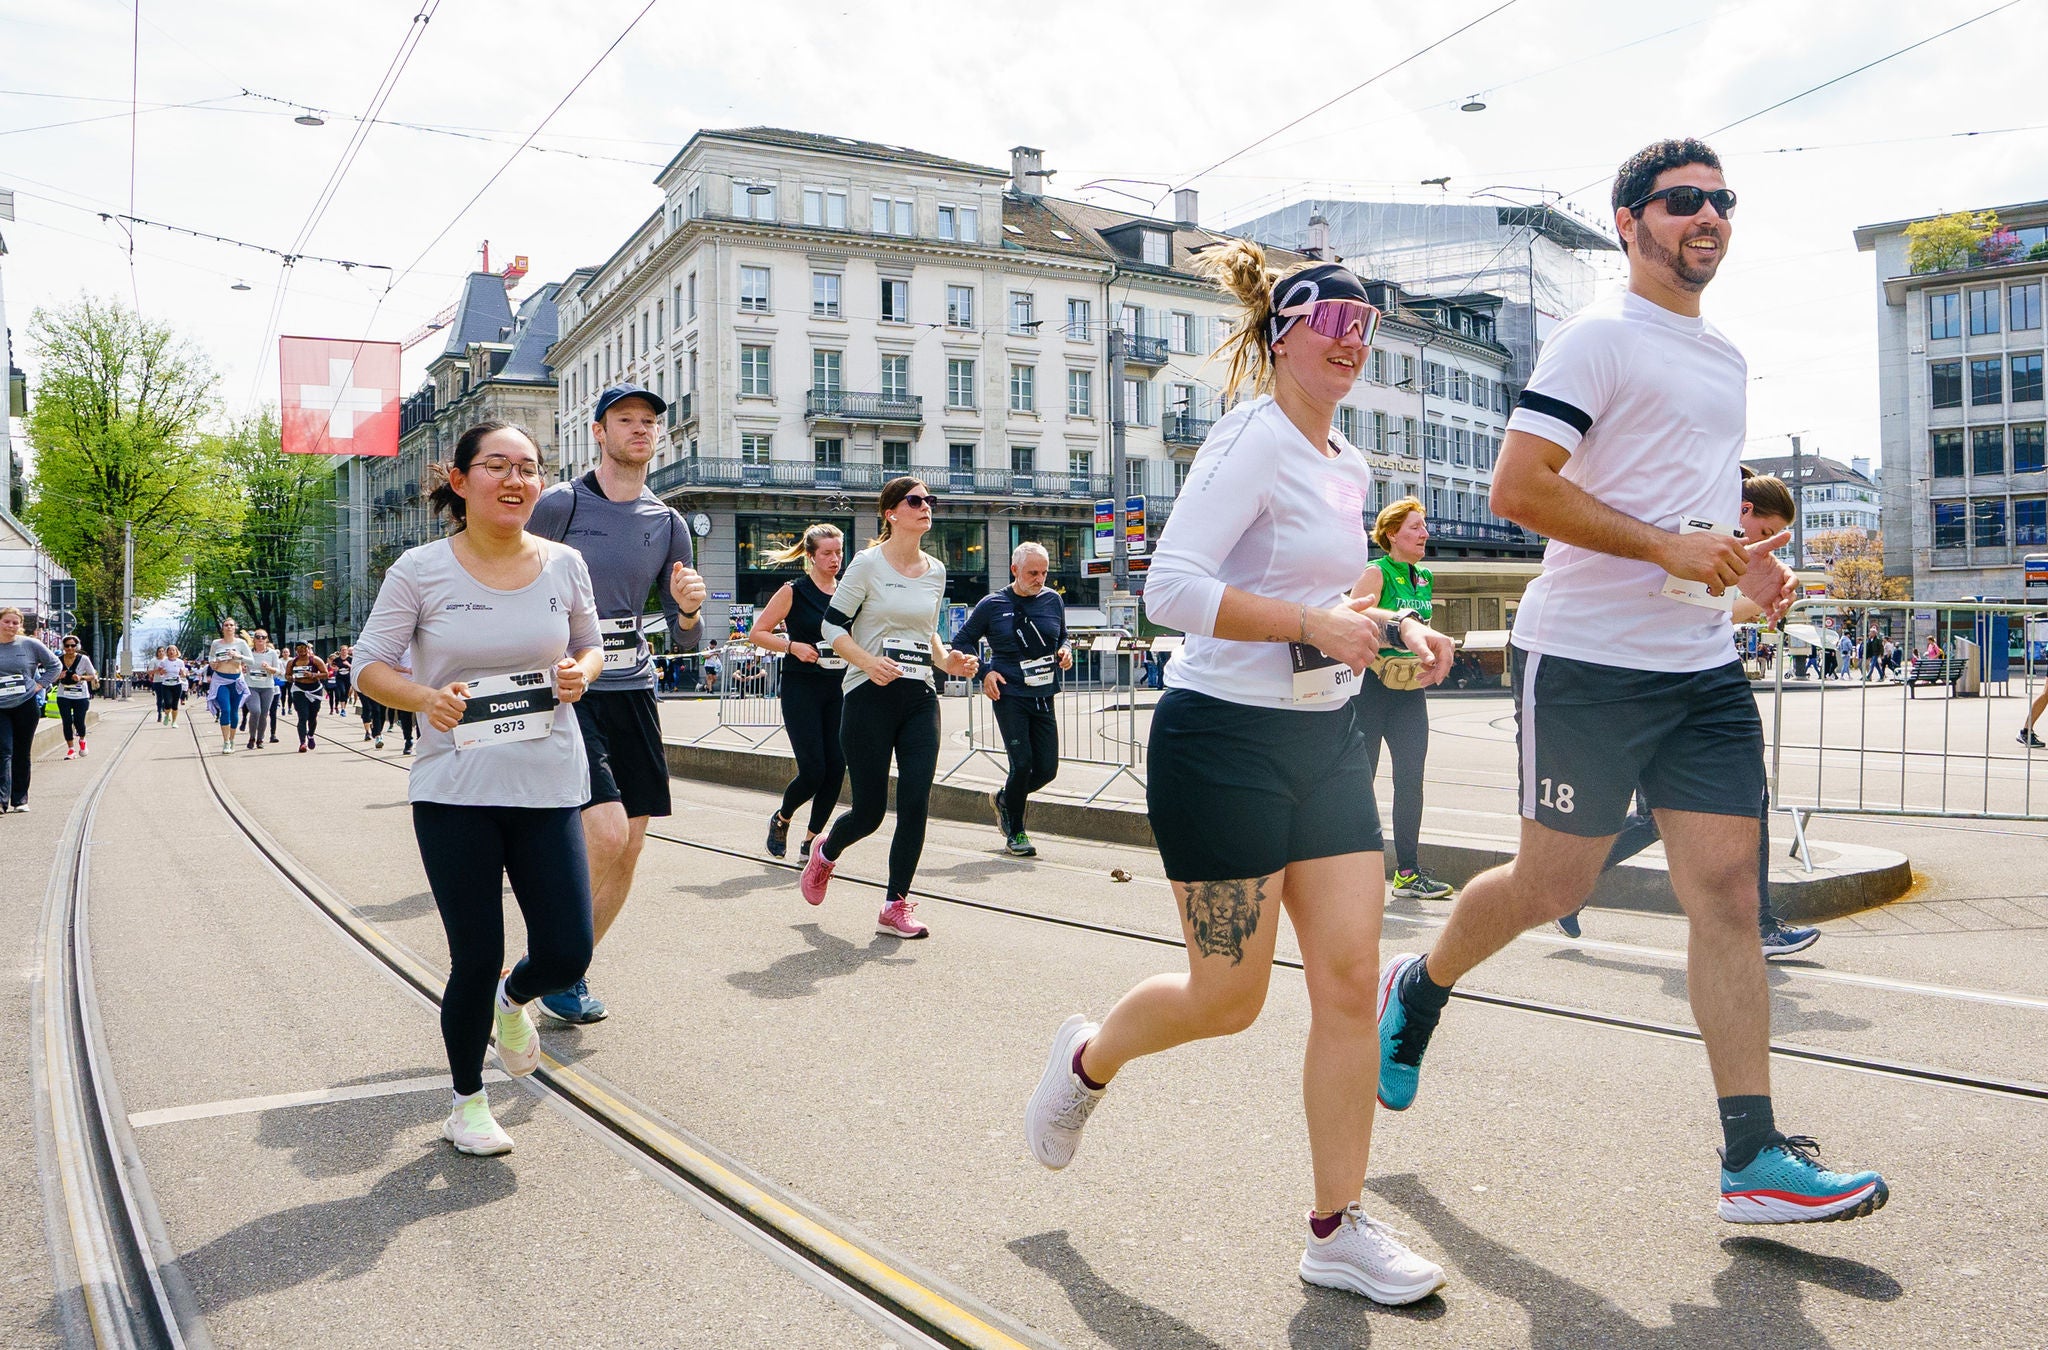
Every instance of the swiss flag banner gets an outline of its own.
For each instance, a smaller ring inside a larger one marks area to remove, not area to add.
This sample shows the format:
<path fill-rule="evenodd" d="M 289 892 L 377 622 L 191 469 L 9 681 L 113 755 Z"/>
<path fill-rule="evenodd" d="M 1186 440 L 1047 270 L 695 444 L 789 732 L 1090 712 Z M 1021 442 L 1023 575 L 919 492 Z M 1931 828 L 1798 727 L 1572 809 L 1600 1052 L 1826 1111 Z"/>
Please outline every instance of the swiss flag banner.
<path fill-rule="evenodd" d="M 396 456 L 399 448 L 401 343 L 285 336 L 280 339 L 279 360 L 281 383 L 280 417 L 283 452 L 295 454 L 349 454 L 369 456 Z"/>

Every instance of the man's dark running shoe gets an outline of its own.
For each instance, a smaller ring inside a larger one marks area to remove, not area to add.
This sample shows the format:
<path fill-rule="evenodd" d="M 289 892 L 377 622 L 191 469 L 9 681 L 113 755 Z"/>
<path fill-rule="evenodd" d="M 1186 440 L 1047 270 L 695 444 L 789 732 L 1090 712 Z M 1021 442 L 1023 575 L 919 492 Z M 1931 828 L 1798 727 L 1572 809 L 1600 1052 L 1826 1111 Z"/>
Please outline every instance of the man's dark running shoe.
<path fill-rule="evenodd" d="M 586 980 L 579 980 L 573 987 L 560 993 L 539 998 L 536 1002 L 547 1015 L 559 1021 L 579 1025 L 594 1023 L 605 1019 L 609 1015 L 605 1004 L 590 995 Z"/>
<path fill-rule="evenodd" d="M 787 850 L 787 841 L 790 821 L 782 817 L 779 812 L 771 815 L 765 847 L 767 852 L 777 859 L 785 857 Z"/>
<path fill-rule="evenodd" d="M 2034 749 L 2048 748 L 2048 742 L 2044 742 L 2031 728 L 2023 728 L 2015 739 L 2026 748 Z"/>
<path fill-rule="evenodd" d="M 1821 932 L 1815 927 L 1796 927 L 1774 922 L 1769 929 L 1762 931 L 1762 950 L 1766 958 L 1787 955 L 1803 951 L 1816 943 Z"/>
<path fill-rule="evenodd" d="M 1035 857 L 1038 852 L 1026 832 L 1018 831 L 1008 838 L 1006 845 L 1007 850 L 1012 856 L 1027 857 Z"/>
<path fill-rule="evenodd" d="M 1766 1146 L 1739 1172 L 1722 1167 L 1719 1216 L 1732 1223 L 1769 1224 L 1840 1221 L 1867 1216 L 1886 1204 L 1890 1194 L 1880 1175 L 1870 1170 L 1846 1175 L 1828 1170 L 1819 1161 L 1817 1141 L 1809 1137 L 1794 1136 Z"/>
<path fill-rule="evenodd" d="M 1003 790 L 989 792 L 989 798 L 992 804 L 1006 847 L 1017 832 L 1012 828 Z"/>
<path fill-rule="evenodd" d="M 1554 923 L 1559 932 L 1570 939 L 1577 940 L 1581 937 L 1580 910 L 1575 910 L 1568 914 L 1558 917 Z"/>
<path fill-rule="evenodd" d="M 798 855 L 800 859 L 808 860 L 814 842 L 813 838 L 808 837 L 800 842 Z"/>
<path fill-rule="evenodd" d="M 1410 1009 L 1401 997 L 1400 988 L 1412 969 L 1422 964 L 1423 956 L 1410 954 L 1397 957 L 1382 970 L 1379 983 L 1378 1016 L 1381 1059 L 1378 1084 L 1378 1102 L 1391 1111 L 1407 1110 L 1414 1101 L 1419 1080 L 1419 1065 L 1437 1023 L 1437 1015 Z"/>
<path fill-rule="evenodd" d="M 1397 870 L 1392 877 L 1392 893 L 1395 898 L 1423 900 L 1447 900 L 1453 893 L 1453 887 L 1429 874 L 1426 869 L 1418 868 L 1411 870 Z"/>

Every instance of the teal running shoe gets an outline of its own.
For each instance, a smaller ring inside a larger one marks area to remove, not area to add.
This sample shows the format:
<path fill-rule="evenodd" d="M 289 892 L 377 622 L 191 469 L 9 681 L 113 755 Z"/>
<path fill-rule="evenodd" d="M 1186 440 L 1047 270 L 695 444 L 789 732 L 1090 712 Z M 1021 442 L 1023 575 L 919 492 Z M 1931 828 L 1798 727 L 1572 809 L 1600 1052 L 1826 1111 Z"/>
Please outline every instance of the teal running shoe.
<path fill-rule="evenodd" d="M 1387 1110 L 1404 1111 L 1413 1104 L 1419 1080 L 1419 1065 L 1438 1020 L 1431 1014 L 1419 1014 L 1404 1003 L 1397 990 L 1408 970 L 1423 961 L 1423 956 L 1408 954 L 1391 960 L 1381 973 L 1377 1002 L 1380 1045 L 1378 1100 Z"/>
<path fill-rule="evenodd" d="M 1844 1221 L 1869 1215 L 1885 1205 L 1890 1195 L 1882 1177 L 1872 1170 L 1846 1174 L 1827 1170 L 1819 1161 L 1819 1145 L 1811 1137 L 1793 1136 L 1767 1146 L 1740 1172 L 1722 1166 L 1719 1217 L 1736 1224 L 1767 1224 Z"/>

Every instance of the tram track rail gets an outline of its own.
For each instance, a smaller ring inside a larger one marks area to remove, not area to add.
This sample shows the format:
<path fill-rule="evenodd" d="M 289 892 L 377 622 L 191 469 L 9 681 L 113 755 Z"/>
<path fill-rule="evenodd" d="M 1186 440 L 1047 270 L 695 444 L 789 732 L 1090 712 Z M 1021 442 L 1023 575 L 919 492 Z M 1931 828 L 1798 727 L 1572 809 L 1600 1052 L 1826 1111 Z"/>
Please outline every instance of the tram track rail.
<path fill-rule="evenodd" d="M 827 1216 L 603 1079 L 558 1061 L 544 1052 L 531 1079 L 600 1135 L 623 1147 L 638 1164 L 688 1189 L 753 1238 L 754 1247 L 854 1307 L 857 1313 L 906 1344 L 950 1350 L 1052 1350 L 1053 1343 L 863 1237 L 844 1230 Z M 207 785 L 218 807 L 251 847 L 294 890 L 405 985 L 438 1009 L 444 983 L 438 971 L 359 913 L 251 815 L 221 778 L 202 744 L 199 755 Z M 331 737 L 328 742 L 376 763 L 391 763 Z"/>
<path fill-rule="evenodd" d="M 31 1065 L 39 1163 L 50 1249 L 57 1266 L 60 1329 L 66 1340 L 110 1350 L 210 1350 L 213 1345 L 197 1300 L 178 1265 L 133 1137 L 109 1057 L 93 975 L 90 938 L 91 858 L 98 812 L 108 785 L 145 723 L 141 719 L 105 762 L 66 820 L 46 893 L 32 983 Z"/>
<path fill-rule="evenodd" d="M 1855 1055 L 1773 1040 L 1770 1050 L 1774 1058 L 1922 1084 L 2048 1104 L 2048 1085 L 2019 1079 L 2003 1079 L 1910 1062 Z M 1702 1044 L 1699 1031 L 1682 1025 L 1457 987 L 1452 998 L 1495 1008 L 1670 1040 Z M 920 899 L 1026 921 L 1184 951 L 1180 937 L 913 886 L 908 894 Z M 694 840 L 649 828 L 647 838 L 794 874 L 802 867 L 743 850 Z M 835 871 L 834 879 L 886 892 L 886 882 L 841 869 Z M 369 761 L 407 772 L 408 766 L 343 743 L 341 747 Z M 1303 968 L 1298 960 L 1275 955 L 1274 966 L 1299 971 Z"/>

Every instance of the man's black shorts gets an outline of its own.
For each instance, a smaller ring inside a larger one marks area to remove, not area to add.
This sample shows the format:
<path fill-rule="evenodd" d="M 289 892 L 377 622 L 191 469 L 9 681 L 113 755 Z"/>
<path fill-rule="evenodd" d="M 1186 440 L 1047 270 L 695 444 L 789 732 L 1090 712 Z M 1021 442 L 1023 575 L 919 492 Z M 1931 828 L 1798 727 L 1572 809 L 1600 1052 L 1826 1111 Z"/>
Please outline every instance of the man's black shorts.
<path fill-rule="evenodd" d="M 621 802 L 628 817 L 666 816 L 671 813 L 670 783 L 661 738 L 657 698 L 652 690 L 592 690 L 574 704 L 587 758 L 592 796 L 584 808 L 607 802 Z"/>
<path fill-rule="evenodd" d="M 1649 672 L 1510 649 L 1516 716 L 1521 815 L 1560 832 L 1587 837 L 1608 837 L 1621 831 L 1638 782 L 1650 807 L 1754 818 L 1765 786 L 1761 722 L 1751 687 L 1738 660 L 1699 673 Z"/>

